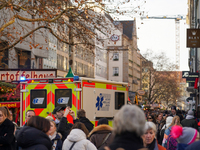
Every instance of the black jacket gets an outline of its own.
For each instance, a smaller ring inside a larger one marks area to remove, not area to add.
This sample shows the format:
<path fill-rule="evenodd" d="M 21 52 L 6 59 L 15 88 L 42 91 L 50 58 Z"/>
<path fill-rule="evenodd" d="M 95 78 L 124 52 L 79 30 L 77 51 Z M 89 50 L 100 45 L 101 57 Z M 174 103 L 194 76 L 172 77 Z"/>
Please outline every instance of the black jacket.
<path fill-rule="evenodd" d="M 181 121 L 181 125 L 184 127 L 191 127 L 197 130 L 198 132 L 198 125 L 195 119 L 185 119 Z"/>
<path fill-rule="evenodd" d="M 43 132 L 33 127 L 25 126 L 19 131 L 19 132 L 17 136 L 16 135 L 18 146 L 19 146 L 23 149 L 21 150 L 51 150 L 52 146 L 52 143 L 49 137 Z"/>
<path fill-rule="evenodd" d="M 141 137 L 139 137 L 134 133 L 129 132 L 125 132 L 120 135 L 116 135 L 113 142 L 110 144 L 109 148 L 112 150 L 116 150 L 118 148 L 123 148 L 125 150 L 137 150 L 143 148 L 144 148 L 143 145 L 143 141 Z M 105 149 L 100 149 L 103 150 Z"/>
<path fill-rule="evenodd" d="M 64 142 L 64 141 L 67 137 L 73 125 L 70 123 L 68 123 L 68 121 L 66 117 L 62 117 L 58 125 L 57 132 L 61 133 L 62 137 L 61 141 L 62 139 L 62 142 Z"/>
<path fill-rule="evenodd" d="M 77 122 L 80 122 L 84 124 L 88 130 L 90 132 L 91 132 L 94 126 L 90 121 L 90 120 L 85 117 L 80 117 L 79 119 L 73 120 L 74 124 Z"/>
<path fill-rule="evenodd" d="M 5 119 L 5 120 L 0 126 L 0 150 L 13 150 L 14 148 L 15 143 L 14 130 L 14 124 L 9 119 Z"/>

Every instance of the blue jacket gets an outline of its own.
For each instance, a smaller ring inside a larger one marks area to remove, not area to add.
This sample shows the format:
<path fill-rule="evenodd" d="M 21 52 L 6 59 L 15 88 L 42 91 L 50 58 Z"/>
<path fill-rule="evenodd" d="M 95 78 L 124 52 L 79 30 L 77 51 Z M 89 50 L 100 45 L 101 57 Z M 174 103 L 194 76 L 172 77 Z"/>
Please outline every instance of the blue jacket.
<path fill-rule="evenodd" d="M 57 142 L 56 149 L 54 150 L 62 150 L 62 140 L 61 139 L 62 137 L 57 133 L 55 138 L 52 140 L 50 141 L 52 141 L 52 145 L 53 145 L 55 140 L 57 140 Z"/>
<path fill-rule="evenodd" d="M 200 146 L 200 141 L 196 141 L 198 142 L 195 142 L 189 145 L 185 150 L 198 150 Z"/>
<path fill-rule="evenodd" d="M 185 150 L 188 146 L 188 144 L 184 144 L 180 143 L 177 145 L 177 150 Z"/>

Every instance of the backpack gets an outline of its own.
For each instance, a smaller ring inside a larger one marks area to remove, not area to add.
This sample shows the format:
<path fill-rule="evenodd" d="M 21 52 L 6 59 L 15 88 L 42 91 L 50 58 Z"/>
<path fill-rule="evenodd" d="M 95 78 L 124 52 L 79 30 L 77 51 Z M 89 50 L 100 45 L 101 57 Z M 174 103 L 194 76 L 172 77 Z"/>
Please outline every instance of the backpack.
<path fill-rule="evenodd" d="M 167 148 L 165 149 L 170 150 L 176 150 L 177 148 L 177 144 L 178 144 L 177 140 L 173 137 L 172 137 L 171 133 L 170 133 L 167 139 Z"/>

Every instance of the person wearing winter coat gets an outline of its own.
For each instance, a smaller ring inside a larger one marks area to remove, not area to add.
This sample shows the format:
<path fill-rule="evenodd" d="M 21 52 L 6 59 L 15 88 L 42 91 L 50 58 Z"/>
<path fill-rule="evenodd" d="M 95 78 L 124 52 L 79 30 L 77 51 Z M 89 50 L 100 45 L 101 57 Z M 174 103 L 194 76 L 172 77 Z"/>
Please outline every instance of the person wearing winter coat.
<path fill-rule="evenodd" d="M 143 138 L 144 146 L 150 150 L 165 150 L 167 149 L 158 144 L 158 141 L 156 139 L 156 130 L 157 132 L 156 125 L 152 122 L 146 122 L 145 127 L 145 131 L 146 131 L 144 135 L 143 134 Z"/>
<path fill-rule="evenodd" d="M 111 144 L 114 138 L 114 133 L 111 131 L 113 131 L 112 126 L 111 128 L 108 124 L 108 120 L 105 118 L 101 118 L 98 122 L 98 126 L 93 129 L 89 134 L 88 136 L 90 141 L 95 145 L 97 149 L 104 148 L 102 147 L 107 146 Z"/>
<path fill-rule="evenodd" d="M 0 107 L 0 150 L 12 150 L 14 145 L 15 145 L 14 128 L 15 128 L 13 123 L 7 118 L 7 111 L 4 107 Z"/>
<path fill-rule="evenodd" d="M 68 122 L 67 117 L 68 113 L 69 115 L 70 107 L 65 108 L 63 107 L 57 106 L 53 111 L 53 113 L 56 113 L 57 118 L 59 121 L 59 123 L 57 125 L 57 132 L 61 133 L 62 137 L 62 143 L 65 140 L 69 133 L 73 125 L 72 124 Z"/>
<path fill-rule="evenodd" d="M 130 150 L 137 150 L 143 148 L 144 148 L 143 143 L 143 141 L 141 137 L 144 134 L 145 130 L 145 122 L 146 124 L 145 115 L 144 113 L 138 106 L 134 105 L 125 105 L 121 107 L 121 108 L 117 113 L 114 118 L 114 126 L 113 131 L 115 135 L 113 142 L 108 146 L 104 147 L 104 150 L 115 150 L 119 148 L 119 149 Z"/>
<path fill-rule="evenodd" d="M 62 150 L 62 142 L 61 138 L 62 140 L 62 135 L 55 130 L 57 130 L 55 120 L 54 122 L 53 117 L 49 116 L 47 116 L 46 119 L 48 119 L 50 122 L 50 124 L 49 137 L 52 142 L 52 150 Z"/>
<path fill-rule="evenodd" d="M 193 143 L 198 139 L 199 139 L 199 134 L 197 130 L 193 128 L 189 127 L 183 127 L 175 125 L 175 126 L 172 127 L 171 134 L 173 137 L 173 138 L 177 139 L 178 143 L 177 148 L 177 150 L 185 150 L 188 146 L 189 145 Z"/>
<path fill-rule="evenodd" d="M 27 126 L 25 126 L 21 129 L 17 135 L 17 139 L 18 147 L 19 145 L 22 149 L 23 150 L 51 150 L 52 148 L 52 143 L 49 137 L 48 138 L 50 128 L 50 124 L 49 120 L 46 119 L 38 116 L 32 116 L 28 122 L 27 121 Z"/>
<path fill-rule="evenodd" d="M 88 130 L 90 132 L 91 132 L 94 126 L 90 121 L 87 117 L 86 119 L 86 113 L 84 109 L 79 109 L 77 112 L 77 114 L 78 120 L 75 116 L 74 110 L 73 112 L 70 108 L 70 110 L 69 114 L 71 115 L 73 119 L 73 123 L 76 124 L 74 123 L 79 122 L 83 123 Z"/>
<path fill-rule="evenodd" d="M 63 150 L 70 150 L 70 147 L 73 150 L 97 150 L 95 146 L 88 140 L 87 141 L 87 137 L 89 133 L 87 129 L 83 123 L 79 122 L 78 122 L 74 124 L 71 131 L 70 130 L 70 134 L 67 137 L 63 144 L 62 149 Z"/>
<path fill-rule="evenodd" d="M 191 127 L 197 130 L 198 130 L 198 126 L 197 122 L 194 118 L 194 112 L 191 110 L 189 110 L 187 116 L 185 117 L 187 118 L 181 121 L 181 125 L 184 127 Z"/>

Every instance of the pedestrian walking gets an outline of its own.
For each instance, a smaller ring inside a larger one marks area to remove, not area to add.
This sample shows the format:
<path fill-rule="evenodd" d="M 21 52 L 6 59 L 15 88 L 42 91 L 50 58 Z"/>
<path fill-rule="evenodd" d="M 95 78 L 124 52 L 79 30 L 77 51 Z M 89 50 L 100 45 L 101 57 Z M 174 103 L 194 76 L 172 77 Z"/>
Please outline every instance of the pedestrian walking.
<path fill-rule="evenodd" d="M 70 130 L 70 134 L 67 137 L 63 144 L 62 149 L 63 150 L 97 150 L 93 143 L 91 143 L 88 139 L 87 141 L 87 137 L 89 133 L 87 129 L 83 123 L 79 122 L 78 122 L 74 124 L 71 131 Z"/>
<path fill-rule="evenodd" d="M 14 127 L 14 125 L 7 117 L 7 111 L 4 107 L 0 107 L 0 150 L 13 150 L 13 149 L 15 146 Z"/>
<path fill-rule="evenodd" d="M 113 132 L 115 133 L 115 137 L 113 141 L 108 147 L 104 147 L 104 150 L 115 150 L 119 148 L 126 150 L 137 150 L 141 148 L 144 148 L 143 143 L 143 141 L 141 137 L 144 134 L 145 130 L 145 124 L 146 122 L 144 113 L 138 106 L 134 105 L 125 105 L 121 107 L 121 108 L 117 113 L 114 118 L 114 125 Z"/>
<path fill-rule="evenodd" d="M 108 125 L 108 120 L 105 118 L 101 118 L 98 122 L 98 126 L 96 127 L 90 132 L 88 136 L 90 141 L 95 145 L 97 149 L 100 149 L 111 144 L 114 138 L 113 128 Z"/>
<path fill-rule="evenodd" d="M 197 121 L 193 118 L 196 118 L 194 116 L 194 112 L 191 110 L 189 110 L 187 114 L 186 119 L 185 119 L 181 121 L 181 125 L 184 127 L 191 127 L 197 130 L 198 132 L 198 126 Z"/>
<path fill-rule="evenodd" d="M 158 141 L 156 139 L 156 131 L 157 133 L 156 125 L 152 122 L 146 122 L 145 127 L 145 131 L 146 131 L 144 135 L 143 134 L 143 138 L 144 146 L 150 150 L 165 150 L 167 149 L 158 144 Z"/>
<path fill-rule="evenodd" d="M 51 150 L 52 148 L 52 143 L 49 137 L 50 124 L 49 120 L 46 119 L 39 116 L 32 116 L 27 123 L 27 126 L 24 126 L 19 132 L 16 138 L 17 138 L 17 144 L 24 150 Z"/>
<path fill-rule="evenodd" d="M 55 120 L 54 122 L 53 117 L 49 116 L 45 118 L 48 119 L 50 122 L 50 124 L 49 137 L 52 142 L 52 150 L 62 150 L 62 142 L 61 138 L 62 140 L 62 135 L 55 130 L 57 130 Z"/>
<path fill-rule="evenodd" d="M 178 143 L 177 148 L 177 150 L 185 150 L 187 146 L 195 142 L 195 140 L 199 139 L 199 135 L 197 130 L 193 128 L 189 127 L 185 127 L 177 126 L 178 125 L 174 126 L 173 125 L 171 133 L 173 137 L 177 139 Z"/>

